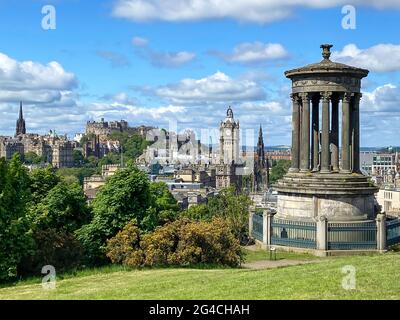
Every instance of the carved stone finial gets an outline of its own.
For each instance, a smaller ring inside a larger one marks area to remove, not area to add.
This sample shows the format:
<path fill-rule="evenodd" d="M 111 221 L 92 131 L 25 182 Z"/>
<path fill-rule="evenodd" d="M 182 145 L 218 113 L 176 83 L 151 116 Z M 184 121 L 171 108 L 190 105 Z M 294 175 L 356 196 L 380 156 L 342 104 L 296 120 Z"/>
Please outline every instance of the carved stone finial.
<path fill-rule="evenodd" d="M 325 60 L 329 60 L 331 54 L 330 49 L 334 46 L 330 44 L 321 44 L 320 48 L 324 49 L 323 50 L 322 55 L 324 59 Z"/>

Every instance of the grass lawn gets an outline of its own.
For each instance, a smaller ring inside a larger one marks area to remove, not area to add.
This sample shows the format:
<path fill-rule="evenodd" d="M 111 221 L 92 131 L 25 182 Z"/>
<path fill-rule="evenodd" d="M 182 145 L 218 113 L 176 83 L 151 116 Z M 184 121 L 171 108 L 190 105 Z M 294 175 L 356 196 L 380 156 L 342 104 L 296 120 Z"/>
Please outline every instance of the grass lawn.
<path fill-rule="evenodd" d="M 41 279 L 32 279 L 20 282 L 15 285 L 0 288 L 0 299 L 400 299 L 400 279 L 399 275 L 400 261 L 400 255 L 395 253 L 387 253 L 381 255 L 319 258 L 317 263 L 265 270 L 255 270 L 224 268 L 166 268 L 135 270 L 130 270 L 115 266 L 89 270 L 85 270 L 74 275 L 66 275 L 61 279 L 57 278 L 57 288 L 53 290 L 44 290 L 41 285 Z M 342 272 L 342 266 L 353 265 L 356 269 L 356 290 L 346 290 L 342 288 L 342 279 L 346 276 Z M 267 256 L 265 251 L 249 252 L 248 258 L 249 262 L 263 259 Z M 278 253 L 278 258 L 309 259 L 314 257 L 306 255 Z"/>

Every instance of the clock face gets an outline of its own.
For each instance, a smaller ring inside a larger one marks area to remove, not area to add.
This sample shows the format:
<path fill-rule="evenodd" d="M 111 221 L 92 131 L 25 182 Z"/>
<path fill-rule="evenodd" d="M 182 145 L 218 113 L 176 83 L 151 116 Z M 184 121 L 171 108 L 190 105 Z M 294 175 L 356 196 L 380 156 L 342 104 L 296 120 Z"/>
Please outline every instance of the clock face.
<path fill-rule="evenodd" d="M 228 129 L 225 130 L 225 135 L 227 136 L 231 136 L 231 131 Z"/>

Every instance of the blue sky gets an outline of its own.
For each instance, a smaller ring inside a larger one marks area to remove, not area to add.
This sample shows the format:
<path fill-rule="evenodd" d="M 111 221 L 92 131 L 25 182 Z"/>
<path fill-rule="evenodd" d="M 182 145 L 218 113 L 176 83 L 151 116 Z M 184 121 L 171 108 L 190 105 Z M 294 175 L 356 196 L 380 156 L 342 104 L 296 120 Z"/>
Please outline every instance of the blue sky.
<path fill-rule="evenodd" d="M 76 0 L 18 1 L 0 0 L 0 134 L 13 135 L 19 100 L 24 100 L 28 132 L 44 133 L 51 129 L 71 135 L 84 131 L 85 122 L 103 117 L 109 120 L 127 119 L 131 125 L 145 124 L 166 127 L 172 121 L 177 121 L 178 129 L 192 128 L 198 132 L 203 128 L 216 128 L 230 104 L 243 129 L 258 129 L 259 124 L 263 125 L 266 145 L 289 144 L 291 135 L 290 118 L 290 82 L 282 75 L 285 70 L 321 60 L 320 43 L 332 43 L 335 60 L 368 68 L 372 71 L 363 84 L 362 121 L 362 146 L 399 145 L 398 136 L 400 90 L 399 81 L 400 59 L 400 44 L 398 38 L 400 5 L 392 0 L 373 1 L 311 0 L 299 1 L 295 7 L 290 0 L 224 0 L 218 2 L 214 0 L 186 0 L 166 1 L 122 0 L 84 1 Z M 356 10 L 356 30 L 342 29 L 342 6 L 352 3 Z M 44 16 L 41 12 L 43 5 L 53 5 L 56 10 L 56 30 L 44 30 L 41 25 Z"/>

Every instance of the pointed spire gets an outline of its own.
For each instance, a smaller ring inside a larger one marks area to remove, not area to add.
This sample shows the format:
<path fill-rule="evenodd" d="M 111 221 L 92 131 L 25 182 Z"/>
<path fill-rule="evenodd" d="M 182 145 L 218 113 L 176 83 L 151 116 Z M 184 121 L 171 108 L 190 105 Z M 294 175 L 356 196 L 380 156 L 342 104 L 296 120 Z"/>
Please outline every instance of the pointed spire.
<path fill-rule="evenodd" d="M 22 101 L 20 101 L 19 117 L 20 120 L 23 120 L 23 114 Z"/>

